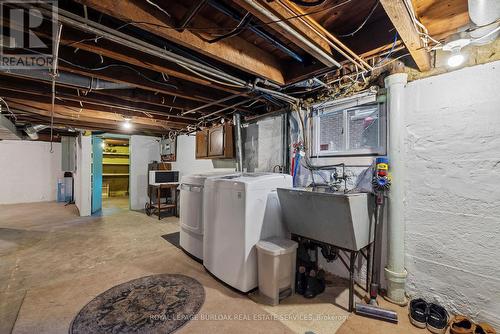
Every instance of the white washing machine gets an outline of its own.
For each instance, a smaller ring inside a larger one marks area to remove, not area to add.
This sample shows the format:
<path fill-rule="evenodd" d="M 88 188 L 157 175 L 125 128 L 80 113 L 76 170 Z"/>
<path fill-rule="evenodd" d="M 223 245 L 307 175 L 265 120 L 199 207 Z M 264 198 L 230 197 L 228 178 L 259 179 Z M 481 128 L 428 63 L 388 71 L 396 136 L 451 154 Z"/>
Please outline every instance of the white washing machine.
<path fill-rule="evenodd" d="M 247 292 L 258 286 L 257 265 L 257 256 L 255 245 L 259 240 L 274 236 L 284 230 L 280 225 L 281 220 L 276 212 L 279 208 L 276 194 L 271 193 L 277 188 L 283 188 L 292 187 L 292 176 L 284 174 L 258 173 L 245 175 L 211 178 L 206 180 L 205 184 L 204 209 L 204 232 L 203 236 L 204 254 L 204 265 L 208 271 L 227 284 L 243 292 Z"/>
<path fill-rule="evenodd" d="M 206 179 L 212 177 L 218 177 L 231 174 L 231 172 L 218 173 L 217 171 L 212 173 L 203 173 L 184 176 L 181 178 L 180 193 L 180 246 L 188 253 L 200 260 L 203 260 L 203 208 L 204 186 Z"/>

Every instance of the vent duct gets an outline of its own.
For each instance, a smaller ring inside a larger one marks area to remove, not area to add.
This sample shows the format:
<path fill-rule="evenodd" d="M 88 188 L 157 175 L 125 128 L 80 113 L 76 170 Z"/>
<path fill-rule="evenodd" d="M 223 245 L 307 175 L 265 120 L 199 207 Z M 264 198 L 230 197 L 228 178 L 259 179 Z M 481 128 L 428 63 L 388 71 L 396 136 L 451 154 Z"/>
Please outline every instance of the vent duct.
<path fill-rule="evenodd" d="M 7 118 L 3 115 L 0 114 L 0 140 L 19 140 L 23 139 L 21 133 L 17 130 L 15 125 Z"/>

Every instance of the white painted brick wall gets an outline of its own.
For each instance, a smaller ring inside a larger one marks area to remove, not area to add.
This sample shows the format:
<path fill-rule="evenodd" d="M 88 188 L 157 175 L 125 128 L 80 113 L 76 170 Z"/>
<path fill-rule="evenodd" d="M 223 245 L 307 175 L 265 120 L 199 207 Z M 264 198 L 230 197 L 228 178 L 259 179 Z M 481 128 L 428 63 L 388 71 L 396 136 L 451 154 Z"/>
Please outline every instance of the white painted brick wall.
<path fill-rule="evenodd" d="M 476 320 L 486 320 L 494 323 L 500 330 L 500 61 L 484 65 L 472 67 L 409 83 L 406 90 L 406 138 L 405 142 L 406 176 L 405 218 L 406 222 L 406 264 L 409 274 L 406 288 L 409 292 L 444 304 L 449 310 L 473 316 Z"/>

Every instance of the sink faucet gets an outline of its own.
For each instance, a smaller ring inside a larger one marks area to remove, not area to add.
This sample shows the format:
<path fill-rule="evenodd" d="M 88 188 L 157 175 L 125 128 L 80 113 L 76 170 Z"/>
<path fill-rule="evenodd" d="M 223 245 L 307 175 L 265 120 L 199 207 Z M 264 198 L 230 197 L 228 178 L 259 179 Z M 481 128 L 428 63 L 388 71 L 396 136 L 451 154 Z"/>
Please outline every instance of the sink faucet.
<path fill-rule="evenodd" d="M 344 192 L 346 189 L 347 185 L 347 181 L 349 177 L 346 173 L 344 169 L 341 176 L 339 174 L 336 168 L 334 168 L 330 174 L 330 188 L 335 191 L 340 191 L 343 181 L 344 183 Z"/>

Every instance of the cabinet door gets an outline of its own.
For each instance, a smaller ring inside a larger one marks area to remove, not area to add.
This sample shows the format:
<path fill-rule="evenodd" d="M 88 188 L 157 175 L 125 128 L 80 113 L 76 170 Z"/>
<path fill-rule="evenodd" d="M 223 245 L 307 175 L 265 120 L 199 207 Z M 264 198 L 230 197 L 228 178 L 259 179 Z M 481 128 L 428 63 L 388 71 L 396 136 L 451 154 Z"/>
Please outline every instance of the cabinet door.
<path fill-rule="evenodd" d="M 208 155 L 208 130 L 206 129 L 204 130 L 198 131 L 196 134 L 196 158 L 200 159 L 202 158 L 206 158 Z"/>
<path fill-rule="evenodd" d="M 233 125 L 226 123 L 224 126 L 224 158 L 229 159 L 235 158 L 235 149 L 234 142 L 233 129 Z"/>
<path fill-rule="evenodd" d="M 208 140 L 208 155 L 209 157 L 216 156 L 223 156 L 224 154 L 224 129 L 222 126 L 218 126 L 209 129 Z"/>

